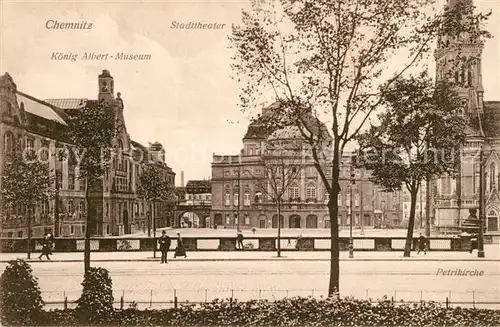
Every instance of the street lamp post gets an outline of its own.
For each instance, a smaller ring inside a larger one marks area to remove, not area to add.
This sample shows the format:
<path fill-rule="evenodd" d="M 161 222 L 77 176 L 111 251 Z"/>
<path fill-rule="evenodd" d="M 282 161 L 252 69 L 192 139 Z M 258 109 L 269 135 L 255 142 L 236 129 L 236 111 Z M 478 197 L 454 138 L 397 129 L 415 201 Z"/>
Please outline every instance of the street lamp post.
<path fill-rule="evenodd" d="M 349 207 L 350 213 L 350 228 L 349 249 L 349 258 L 353 258 L 354 257 L 353 250 L 353 244 L 352 229 L 353 209 L 353 185 L 355 184 L 354 175 L 355 177 L 353 164 L 351 161 L 351 165 L 350 169 L 351 171 L 350 196 L 350 209 Z"/>
<path fill-rule="evenodd" d="M 484 205 L 484 193 L 485 189 L 484 184 L 484 178 L 483 155 L 483 149 L 481 145 L 480 154 L 480 160 L 479 179 L 480 177 L 479 186 L 480 190 L 479 191 L 479 224 L 478 247 L 478 257 L 483 258 L 485 257 L 484 248 L 484 233 L 483 229 L 484 223 L 484 214 L 485 210 Z"/>
<path fill-rule="evenodd" d="M 360 235 L 364 236 L 364 216 L 363 197 L 363 175 L 361 171 L 360 176 L 360 215 L 361 231 Z"/>

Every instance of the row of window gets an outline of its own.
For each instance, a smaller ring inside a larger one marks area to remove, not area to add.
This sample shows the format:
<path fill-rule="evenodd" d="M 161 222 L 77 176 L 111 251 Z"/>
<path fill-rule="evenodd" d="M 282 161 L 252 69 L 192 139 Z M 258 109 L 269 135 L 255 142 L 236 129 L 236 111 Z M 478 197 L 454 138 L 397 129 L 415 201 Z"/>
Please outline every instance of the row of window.
<path fill-rule="evenodd" d="M 225 217 L 226 225 L 231 225 L 232 221 L 236 226 L 238 223 L 238 216 L 239 215 L 235 214 L 231 217 L 231 215 L 227 213 Z M 244 214 L 244 218 L 243 223 L 246 225 L 250 225 L 250 218 L 248 214 Z"/>
<path fill-rule="evenodd" d="M 186 194 L 187 200 L 209 200 L 211 199 L 211 195 L 209 194 Z"/>

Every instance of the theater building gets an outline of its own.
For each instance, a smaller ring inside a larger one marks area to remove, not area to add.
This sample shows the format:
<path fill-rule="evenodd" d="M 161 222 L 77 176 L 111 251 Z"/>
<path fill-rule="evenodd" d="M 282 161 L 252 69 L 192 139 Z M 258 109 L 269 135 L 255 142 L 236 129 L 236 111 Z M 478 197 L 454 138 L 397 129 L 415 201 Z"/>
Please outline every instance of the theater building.
<path fill-rule="evenodd" d="M 85 218 L 87 210 L 85 202 L 85 181 L 78 178 L 78 166 L 71 144 L 64 136 L 64 130 L 68 128 L 67 119 L 71 111 L 80 110 L 92 102 L 99 101 L 112 108 L 122 127 L 113 142 L 118 154 L 112 161 L 101 183 L 93 187 L 90 212 L 92 217 L 91 234 L 102 236 L 131 234 L 144 231 L 151 211 L 150 204 L 138 198 L 136 193 L 140 174 L 145 165 L 153 163 L 162 167 L 164 174 L 163 178 L 173 185 L 175 180 L 175 174 L 165 161 L 165 150 L 158 142 L 145 146 L 132 140 L 127 132 L 123 114 L 124 102 L 119 93 L 114 94 L 114 79 L 106 69 L 96 78 L 97 100 L 82 98 L 39 99 L 19 90 L 12 77 L 7 73 L 0 77 L 0 171 L 3 175 L 4 167 L 10 153 L 21 153 L 26 149 L 34 149 L 49 165 L 49 174 L 55 178 L 52 187 L 58 190 L 58 196 L 31 208 L 34 215 L 32 219 L 32 235 L 37 238 L 49 231 L 60 237 L 83 237 L 86 227 Z M 28 209 L 20 205 L 9 207 L 4 206 L 0 195 L 1 237 L 27 237 L 27 225 Z M 54 154 L 62 149 L 67 155 L 65 161 L 57 161 Z M 157 219 L 157 226 L 166 225 L 168 220 L 160 215 Z M 55 211 L 59 211 L 59 216 L 56 220 Z M 155 212 L 162 213 L 159 207 Z"/>
<path fill-rule="evenodd" d="M 212 204 L 211 223 L 220 227 L 237 228 L 278 228 L 277 206 L 266 190 L 266 167 L 280 155 L 267 150 L 269 142 L 280 144 L 285 151 L 299 147 L 303 149 L 307 147 L 298 130 L 292 127 L 276 130 L 265 128 L 261 122 L 266 116 L 279 109 L 277 103 L 263 109 L 261 117 L 250 124 L 243 138 L 243 148 L 238 155 L 214 155 L 212 165 Z M 402 219 L 401 197 L 399 192 L 387 193 L 369 180 L 369 172 L 362 169 L 352 169 L 350 155 L 345 155 L 342 160 L 341 169 L 338 221 L 341 227 L 346 227 L 350 224 L 349 213 L 352 207 L 354 228 L 365 227 L 377 227 L 399 225 Z M 288 164 L 297 166 L 299 173 L 294 175 L 294 180 L 285 191 L 281 208 L 281 228 L 330 228 L 330 219 L 327 207 L 328 193 L 308 153 L 300 150 L 299 158 L 289 155 Z M 322 148 L 329 149 L 331 140 L 326 127 L 322 122 L 315 123 L 317 132 L 327 136 L 323 141 Z M 327 178 L 331 179 L 331 170 L 326 168 Z M 351 169 L 355 176 L 351 178 Z"/>

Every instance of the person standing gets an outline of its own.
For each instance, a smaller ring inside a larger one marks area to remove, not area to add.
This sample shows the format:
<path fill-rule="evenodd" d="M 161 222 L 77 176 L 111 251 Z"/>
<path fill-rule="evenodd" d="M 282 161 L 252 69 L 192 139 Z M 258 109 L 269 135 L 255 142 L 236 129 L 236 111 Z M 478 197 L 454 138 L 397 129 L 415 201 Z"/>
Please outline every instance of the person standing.
<path fill-rule="evenodd" d="M 176 258 L 178 256 L 184 256 L 186 259 L 187 257 L 185 249 L 182 238 L 181 239 L 180 233 L 177 233 L 177 246 L 175 250 L 174 258 Z"/>
<path fill-rule="evenodd" d="M 168 263 L 167 258 L 167 254 L 169 249 L 171 245 L 171 240 L 169 236 L 167 235 L 165 230 L 162 231 L 162 236 L 160 237 L 159 242 L 161 254 L 161 263 Z"/>
<path fill-rule="evenodd" d="M 427 241 L 426 237 L 422 235 L 422 233 L 421 232 L 418 241 L 418 250 L 417 255 L 422 251 L 424 252 L 424 256 L 426 253 L 426 245 Z"/>
<path fill-rule="evenodd" d="M 52 250 L 53 236 L 49 233 L 47 233 L 41 241 L 42 248 L 42 252 L 39 257 L 39 260 L 42 260 L 42 256 L 46 256 L 47 260 L 51 260 L 49 256 L 50 255 L 52 254 Z"/>
<path fill-rule="evenodd" d="M 237 234 L 237 248 L 242 249 L 244 249 L 243 241 L 244 237 L 241 230 L 239 230 Z"/>

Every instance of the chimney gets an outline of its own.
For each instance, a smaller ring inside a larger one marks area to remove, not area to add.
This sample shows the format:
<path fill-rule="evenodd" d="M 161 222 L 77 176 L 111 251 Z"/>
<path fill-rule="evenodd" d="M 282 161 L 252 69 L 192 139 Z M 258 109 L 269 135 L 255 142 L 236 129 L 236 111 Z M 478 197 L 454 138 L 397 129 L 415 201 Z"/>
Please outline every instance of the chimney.
<path fill-rule="evenodd" d="M 184 184 L 184 171 L 181 171 L 181 187 L 182 187 L 186 186 Z"/>

